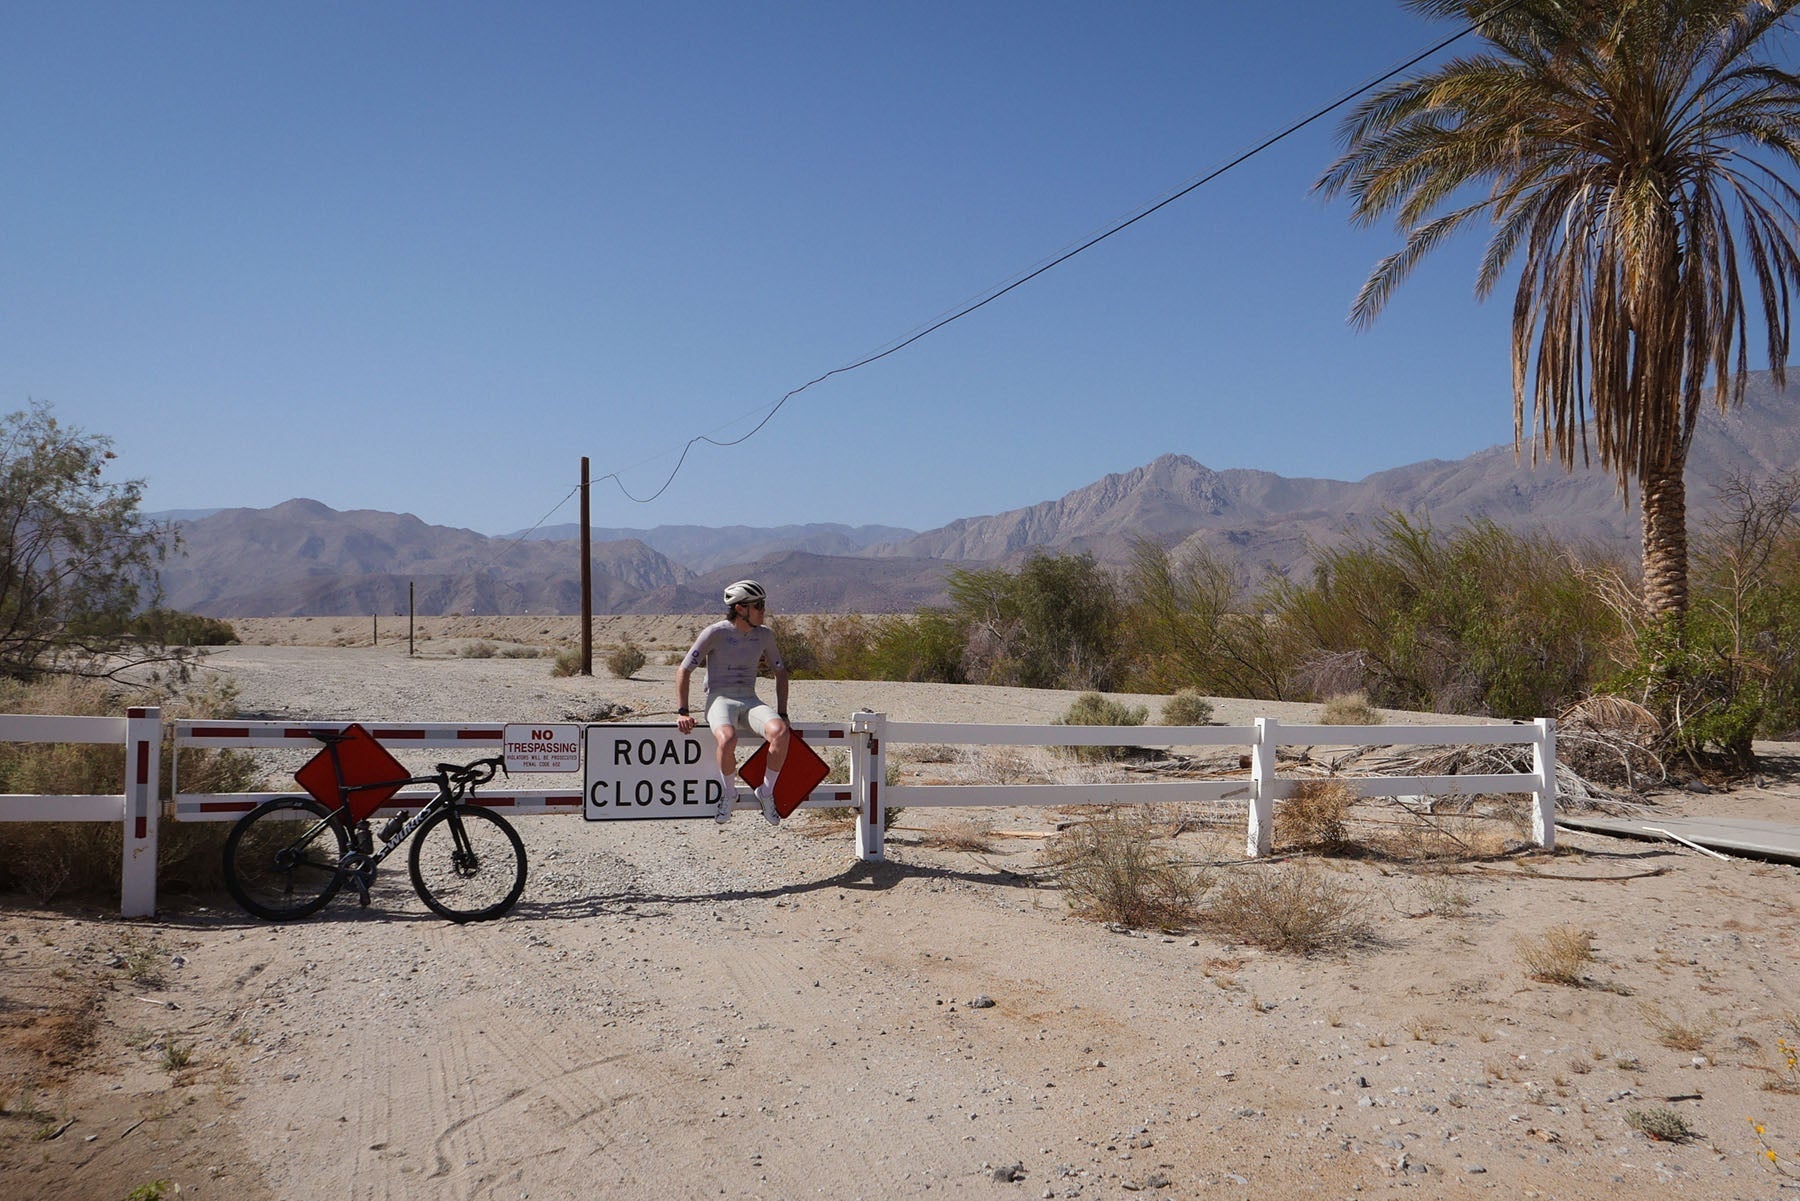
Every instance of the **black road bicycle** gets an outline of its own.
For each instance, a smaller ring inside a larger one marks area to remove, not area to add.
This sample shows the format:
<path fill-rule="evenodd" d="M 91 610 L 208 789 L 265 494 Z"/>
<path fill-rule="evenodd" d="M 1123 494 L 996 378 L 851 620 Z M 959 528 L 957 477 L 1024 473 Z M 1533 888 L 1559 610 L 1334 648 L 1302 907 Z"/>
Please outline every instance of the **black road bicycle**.
<path fill-rule="evenodd" d="M 470 803 L 477 786 L 489 782 L 505 762 L 497 756 L 461 765 L 439 763 L 431 774 L 364 785 L 346 785 L 335 752 L 339 734 L 316 734 L 331 749 L 338 782 L 338 806 L 332 808 L 311 796 L 283 796 L 263 802 L 236 822 L 223 847 L 223 872 L 227 889 L 244 909 L 259 918 L 276 921 L 297 919 L 318 911 L 346 884 L 354 885 L 365 908 L 378 865 L 414 834 L 408 868 L 416 893 L 434 911 L 455 923 L 496 919 L 508 911 L 520 896 L 526 879 L 526 855 L 519 835 L 502 816 Z M 352 820 L 351 793 L 399 787 L 433 783 L 439 792 L 414 815 L 396 815 L 374 836 L 367 820 Z"/>

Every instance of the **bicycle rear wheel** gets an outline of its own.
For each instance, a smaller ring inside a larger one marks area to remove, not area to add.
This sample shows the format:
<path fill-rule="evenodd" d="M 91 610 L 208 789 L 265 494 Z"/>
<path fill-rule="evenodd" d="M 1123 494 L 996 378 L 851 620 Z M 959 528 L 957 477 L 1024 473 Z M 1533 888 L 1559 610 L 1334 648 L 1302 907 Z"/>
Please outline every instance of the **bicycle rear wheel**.
<path fill-rule="evenodd" d="M 494 919 L 502 915 L 517 901 L 526 880 L 526 854 L 518 834 L 502 817 L 486 809 L 465 805 L 452 805 L 425 821 L 414 834 L 409 863 L 414 887 L 430 909 L 457 923 Z"/>
<path fill-rule="evenodd" d="M 319 825 L 332 814 L 326 806 L 312 797 L 278 797 L 261 804 L 236 822 L 223 847 L 223 876 L 228 891 L 248 913 L 268 921 L 291 920 L 309 915 L 324 906 L 343 884 L 338 866 L 349 844 L 341 822 Z"/>

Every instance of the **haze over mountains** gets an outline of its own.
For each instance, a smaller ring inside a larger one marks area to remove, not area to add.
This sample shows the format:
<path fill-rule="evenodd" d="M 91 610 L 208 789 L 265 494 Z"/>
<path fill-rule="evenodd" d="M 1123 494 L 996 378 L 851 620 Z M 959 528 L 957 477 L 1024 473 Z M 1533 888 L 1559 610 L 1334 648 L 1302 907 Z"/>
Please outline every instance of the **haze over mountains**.
<path fill-rule="evenodd" d="M 1201 543 L 1236 563 L 1249 581 L 1266 570 L 1305 572 L 1314 546 L 1328 545 L 1396 510 L 1449 529 L 1472 517 L 1637 554 L 1637 505 L 1622 502 L 1608 474 L 1518 462 L 1509 444 L 1456 460 L 1413 463 L 1351 482 L 1292 478 L 1246 469 L 1215 471 L 1188 457 L 1170 454 L 1062 496 L 1001 514 L 962 519 L 923 534 L 895 527 L 812 524 L 772 528 L 671 526 L 593 531 L 594 610 L 613 613 L 710 613 L 724 582 L 750 574 L 765 582 L 785 612 L 894 612 L 943 602 L 945 577 L 956 567 L 1013 565 L 1034 552 L 1085 551 L 1108 563 L 1123 563 L 1139 537 L 1168 546 Z M 579 548 L 572 525 L 501 537 L 425 523 L 415 516 L 368 510 L 339 511 L 299 498 L 267 509 L 225 509 L 204 516 L 164 515 L 179 527 L 187 553 L 164 570 L 165 603 L 182 610 L 227 617 L 406 613 L 410 586 L 416 613 L 579 613 Z M 1735 474 L 1758 480 L 1800 466 L 1800 425 L 1793 420 L 1792 396 L 1759 375 L 1738 411 L 1703 416 L 1688 467 L 1690 526 L 1705 520 L 1716 485 Z"/>

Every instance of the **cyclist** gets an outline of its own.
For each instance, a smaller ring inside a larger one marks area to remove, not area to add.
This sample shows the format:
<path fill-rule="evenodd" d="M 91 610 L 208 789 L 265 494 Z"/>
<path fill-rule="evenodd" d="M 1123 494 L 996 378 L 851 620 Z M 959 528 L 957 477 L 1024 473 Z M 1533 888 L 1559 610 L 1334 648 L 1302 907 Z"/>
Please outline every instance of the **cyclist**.
<path fill-rule="evenodd" d="M 788 751 L 787 701 L 790 676 L 772 631 L 766 626 L 767 598 L 765 589 L 754 579 L 734 581 L 722 591 L 727 615 L 701 632 L 680 665 L 676 677 L 678 728 L 688 734 L 698 723 L 688 710 L 691 675 L 703 662 L 706 667 L 706 702 L 703 712 L 716 741 L 717 763 L 723 789 L 714 820 L 728 823 L 738 796 L 733 780 L 737 770 L 736 749 L 740 729 L 768 742 L 767 770 L 763 782 L 755 791 L 766 820 L 773 824 L 780 822 L 773 800 L 774 784 Z M 759 666 L 766 663 L 775 679 L 776 705 L 771 709 L 755 692 Z"/>

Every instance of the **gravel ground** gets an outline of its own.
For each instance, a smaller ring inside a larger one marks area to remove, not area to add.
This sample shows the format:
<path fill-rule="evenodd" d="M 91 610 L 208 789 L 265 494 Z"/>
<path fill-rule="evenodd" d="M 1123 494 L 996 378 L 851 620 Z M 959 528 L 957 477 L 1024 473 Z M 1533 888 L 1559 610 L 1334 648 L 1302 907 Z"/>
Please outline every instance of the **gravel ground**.
<path fill-rule="evenodd" d="M 854 862 L 848 834 L 769 827 L 746 811 L 733 821 L 586 823 L 571 817 L 519 818 L 532 866 L 525 897 L 505 920 L 460 928 L 437 920 L 413 896 L 403 871 L 384 872 L 368 910 L 342 900 L 313 920 L 269 927 L 216 903 L 178 906 L 143 924 L 17 905 L 4 915 L 9 971 L 52 965 L 107 981 L 91 1070 L 51 1100 L 119 1153 L 65 1156 L 63 1135 L 0 1168 L 12 1196 L 90 1197 L 102 1167 L 179 1179 L 184 1197 L 278 1198 L 903 1197 L 1346 1197 L 1395 1192 L 1562 1198 L 1795 1196 L 1764 1162 L 1746 1116 L 1762 1119 L 1780 1155 L 1800 1154 L 1800 1103 L 1783 1091 L 1777 1040 L 1800 1041 L 1797 870 L 1582 835 L 1553 857 L 1516 852 L 1429 867 L 1377 857 L 1325 859 L 1306 876 L 1359 906 L 1370 936 L 1312 957 L 1274 953 L 1202 930 L 1116 929 L 1072 917 L 1039 851 L 1058 813 L 1023 809 L 904 812 L 883 865 Z M 613 704 L 653 721 L 672 705 L 672 668 L 654 664 L 640 681 L 550 679 L 545 661 L 412 657 L 395 648 L 241 647 L 213 657 L 255 715 L 393 720 L 572 720 Z M 794 688 L 797 718 L 841 720 L 859 706 L 917 720 L 1043 722 L 1068 707 L 1068 693 L 807 682 Z M 1220 886 L 1296 872 L 1295 861 L 1243 863 L 1240 831 L 1168 824 L 1174 853 Z M 1522 965 L 1517 941 L 1570 921 L 1591 932 L 1597 953 L 1575 988 L 1537 981 Z M 1782 779 L 1731 796 L 1739 809 L 1792 818 L 1797 789 Z M 949 850 L 935 838 L 952 821 L 991 828 L 984 849 Z M 1694 1136 L 1660 1143 L 1633 1126 L 1657 1111 L 1673 1114 Z M 154 987 L 122 978 L 134 947 L 163 964 Z M 171 1039 L 192 1047 L 192 1064 L 176 1073 L 155 1058 Z M 1255 705 L 1254 711 L 1305 721 L 1312 708 Z"/>

